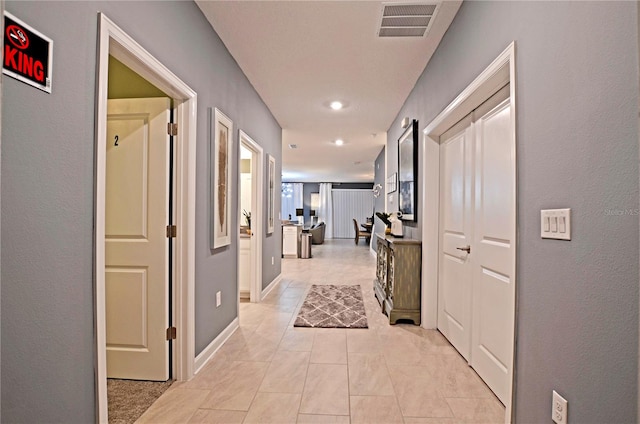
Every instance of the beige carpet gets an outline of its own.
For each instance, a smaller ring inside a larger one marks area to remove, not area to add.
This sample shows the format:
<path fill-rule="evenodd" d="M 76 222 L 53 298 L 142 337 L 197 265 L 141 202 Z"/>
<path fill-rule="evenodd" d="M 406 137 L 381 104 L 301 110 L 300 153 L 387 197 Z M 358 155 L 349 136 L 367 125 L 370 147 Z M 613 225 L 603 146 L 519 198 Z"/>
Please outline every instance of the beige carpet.
<path fill-rule="evenodd" d="M 108 399 L 108 409 L 109 423 L 118 424 L 125 424 L 134 423 L 171 385 L 174 381 L 161 382 L 107 379 Z"/>
<path fill-rule="evenodd" d="M 367 328 L 368 324 L 360 285 L 312 285 L 294 323 L 294 327 L 339 328 Z"/>

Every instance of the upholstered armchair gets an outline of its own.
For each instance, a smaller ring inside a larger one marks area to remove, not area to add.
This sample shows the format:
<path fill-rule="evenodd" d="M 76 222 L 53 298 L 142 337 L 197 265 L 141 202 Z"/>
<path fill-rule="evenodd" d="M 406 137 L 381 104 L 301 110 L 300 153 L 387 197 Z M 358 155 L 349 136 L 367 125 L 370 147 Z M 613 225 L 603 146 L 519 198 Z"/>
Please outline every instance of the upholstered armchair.
<path fill-rule="evenodd" d="M 326 226 L 324 222 L 319 222 L 321 223 L 316 224 L 310 228 L 309 233 L 312 234 L 312 244 L 322 244 L 324 243 L 325 231 Z"/>

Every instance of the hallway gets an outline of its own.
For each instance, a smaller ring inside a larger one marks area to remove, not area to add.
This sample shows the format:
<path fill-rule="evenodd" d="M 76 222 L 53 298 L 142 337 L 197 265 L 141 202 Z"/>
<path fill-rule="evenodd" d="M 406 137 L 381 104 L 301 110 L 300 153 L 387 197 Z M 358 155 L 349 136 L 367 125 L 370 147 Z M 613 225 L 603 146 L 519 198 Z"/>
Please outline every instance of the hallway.
<path fill-rule="evenodd" d="M 326 240 L 324 245 L 313 246 L 313 259 L 283 259 L 282 280 L 261 304 L 242 303 L 240 307 L 240 327 L 202 370 L 190 382 L 176 383 L 137 421 L 143 423 L 466 423 L 502 423 L 505 410 L 492 393 L 441 335 L 410 324 L 389 325 L 373 295 L 372 282 L 375 271 L 375 258 L 365 246 L 354 246 L 353 240 Z M 361 284 L 369 325 L 369 329 L 327 329 L 293 328 L 293 322 L 310 284 Z"/>

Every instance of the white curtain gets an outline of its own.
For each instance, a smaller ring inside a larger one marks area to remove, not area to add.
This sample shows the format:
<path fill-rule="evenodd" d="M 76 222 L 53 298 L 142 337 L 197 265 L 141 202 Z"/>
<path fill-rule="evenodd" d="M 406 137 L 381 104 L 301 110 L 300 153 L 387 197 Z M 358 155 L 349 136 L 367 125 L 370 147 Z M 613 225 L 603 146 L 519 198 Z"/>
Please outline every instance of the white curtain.
<path fill-rule="evenodd" d="M 282 183 L 282 197 L 281 214 L 283 220 L 289 219 L 288 216 L 291 215 L 291 220 L 296 221 L 296 208 L 303 208 L 303 183 Z"/>
<path fill-rule="evenodd" d="M 325 238 L 329 239 L 333 238 L 333 215 L 332 192 L 332 183 L 319 183 L 319 196 L 320 200 L 317 214 L 318 216 L 318 222 L 325 222 Z"/>
<path fill-rule="evenodd" d="M 361 229 L 360 224 L 366 222 L 366 219 L 371 217 L 373 213 L 374 198 L 372 190 L 352 189 L 333 189 L 333 238 L 354 238 L 355 234 L 353 219 L 357 219 L 359 228 Z"/>

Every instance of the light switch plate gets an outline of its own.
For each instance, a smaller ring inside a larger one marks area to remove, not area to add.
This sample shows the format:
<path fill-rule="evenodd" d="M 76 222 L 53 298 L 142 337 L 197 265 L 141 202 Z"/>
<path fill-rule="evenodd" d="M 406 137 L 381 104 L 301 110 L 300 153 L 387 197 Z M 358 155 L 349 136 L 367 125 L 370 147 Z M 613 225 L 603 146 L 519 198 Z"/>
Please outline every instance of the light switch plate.
<path fill-rule="evenodd" d="M 566 208 L 564 209 L 553 209 L 541 210 L 541 221 L 540 225 L 541 231 L 541 237 L 544 238 L 566 240 L 571 240 L 571 208 Z"/>

